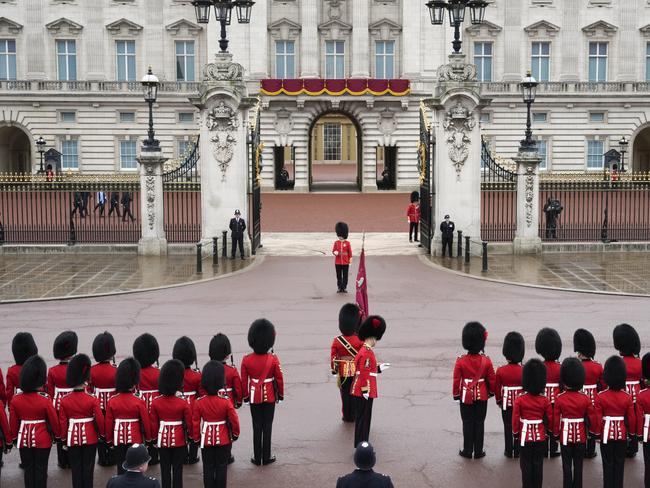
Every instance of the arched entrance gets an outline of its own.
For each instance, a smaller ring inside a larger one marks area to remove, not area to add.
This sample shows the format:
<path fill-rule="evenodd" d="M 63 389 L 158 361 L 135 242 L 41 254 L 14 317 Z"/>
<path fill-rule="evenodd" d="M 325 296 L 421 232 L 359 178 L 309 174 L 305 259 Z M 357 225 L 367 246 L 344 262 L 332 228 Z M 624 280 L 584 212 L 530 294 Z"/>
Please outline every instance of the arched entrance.
<path fill-rule="evenodd" d="M 632 150 L 632 170 L 636 172 L 650 172 L 650 126 L 646 126 L 639 131 L 635 137 Z"/>
<path fill-rule="evenodd" d="M 361 191 L 361 185 L 362 175 L 361 170 L 363 162 L 362 151 L 362 131 L 357 121 L 346 113 L 333 111 L 325 113 L 319 116 L 312 124 L 309 131 L 309 191 Z"/>
<path fill-rule="evenodd" d="M 7 172 L 20 172 L 31 173 L 31 144 L 29 136 L 17 126 L 2 126 L 0 129 L 0 173 Z"/>

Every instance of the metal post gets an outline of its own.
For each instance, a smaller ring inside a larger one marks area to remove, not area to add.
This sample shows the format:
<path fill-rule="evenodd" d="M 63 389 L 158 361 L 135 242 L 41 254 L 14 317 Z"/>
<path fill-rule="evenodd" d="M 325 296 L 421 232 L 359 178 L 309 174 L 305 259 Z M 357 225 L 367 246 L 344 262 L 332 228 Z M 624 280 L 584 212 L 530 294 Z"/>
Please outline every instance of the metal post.
<path fill-rule="evenodd" d="M 457 258 L 462 258 L 462 232 L 463 231 L 459 230 L 456 232 L 458 233 L 457 252 Z"/>
<path fill-rule="evenodd" d="M 227 231 L 225 230 L 223 231 L 222 232 L 223 237 L 222 248 L 222 257 L 225 259 L 227 256 Z"/>
<path fill-rule="evenodd" d="M 454 39 L 452 42 L 454 53 L 460 53 L 462 44 L 462 42 L 460 39 L 460 22 L 454 22 Z"/>
<path fill-rule="evenodd" d="M 218 237 L 213 237 L 213 265 L 218 265 Z"/>
<path fill-rule="evenodd" d="M 197 251 L 196 262 L 196 270 L 197 274 L 202 274 L 202 244 L 197 242 L 196 247 Z"/>
<path fill-rule="evenodd" d="M 466 236 L 465 239 L 465 263 L 469 263 L 470 261 L 470 236 Z"/>
<path fill-rule="evenodd" d="M 484 241 L 482 243 L 482 271 L 487 273 L 488 269 L 488 243 Z"/>

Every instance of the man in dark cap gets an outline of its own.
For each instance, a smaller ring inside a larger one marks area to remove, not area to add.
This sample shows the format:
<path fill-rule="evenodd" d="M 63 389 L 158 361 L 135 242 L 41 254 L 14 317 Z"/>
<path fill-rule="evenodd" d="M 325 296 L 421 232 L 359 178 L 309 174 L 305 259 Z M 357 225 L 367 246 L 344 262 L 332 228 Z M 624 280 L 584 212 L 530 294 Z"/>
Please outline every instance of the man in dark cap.
<path fill-rule="evenodd" d="M 583 392 L 588 395 L 594 407 L 597 393 L 602 390 L 602 382 L 603 368 L 601 364 L 594 360 L 596 349 L 595 337 L 585 329 L 578 329 L 574 334 L 574 350 L 581 361 L 585 370 L 585 380 L 583 388 Z M 587 449 L 585 457 L 589 459 L 596 457 L 595 446 L 596 442 L 593 436 L 590 436 L 587 442 Z"/>
<path fill-rule="evenodd" d="M 90 368 L 90 375 L 89 390 L 99 401 L 101 410 L 105 414 L 106 408 L 109 398 L 115 394 L 115 387 L 116 367 L 114 363 L 114 358 L 116 351 L 114 337 L 107 331 L 96 336 L 93 342 L 92 348 L 94 360 L 98 362 Z M 107 445 L 104 439 L 100 439 L 97 445 L 98 463 L 101 466 L 111 466 L 115 464 Z"/>
<path fill-rule="evenodd" d="M 347 241 L 349 233 L 349 226 L 344 222 L 338 222 L 335 226 L 335 231 L 338 239 L 333 243 L 332 253 L 335 257 L 335 265 L 337 280 L 338 293 L 347 293 L 348 274 L 349 266 L 352 261 L 352 250 L 349 241 Z"/>
<path fill-rule="evenodd" d="M 151 413 L 151 405 L 154 398 L 159 394 L 158 387 L 160 371 L 158 365 L 158 361 L 160 352 L 159 345 L 156 338 L 152 335 L 148 333 L 144 333 L 135 339 L 132 349 L 134 358 L 138 361 L 141 366 L 140 380 L 137 386 L 137 391 L 139 395 L 145 402 L 148 412 Z M 152 465 L 158 464 L 159 460 L 158 451 L 154 445 L 148 445 L 149 453 L 151 457 L 149 464 Z"/>
<path fill-rule="evenodd" d="M 624 323 L 615 327 L 613 334 L 614 347 L 618 350 L 626 366 L 626 391 L 631 397 L 635 405 L 641 387 L 642 365 L 639 357 L 641 348 L 640 339 L 638 334 L 634 327 L 628 324 Z M 635 435 L 628 439 L 627 451 L 626 455 L 630 458 L 635 457 L 638 450 L 638 441 Z"/>
<path fill-rule="evenodd" d="M 108 481 L 106 488 L 160 488 L 160 483 L 154 478 L 145 476 L 150 460 L 151 459 L 145 446 L 141 444 L 135 444 L 128 449 L 122 466 L 124 474 L 115 476 Z"/>
<path fill-rule="evenodd" d="M 418 228 L 420 219 L 420 215 L 419 194 L 416 190 L 411 193 L 410 203 L 411 202 L 407 208 L 407 220 L 409 224 L 409 242 L 413 241 L 418 242 Z"/>
<path fill-rule="evenodd" d="M 189 405 L 192 411 L 196 399 L 202 395 L 201 376 L 201 372 L 195 367 L 197 363 L 197 355 L 195 345 L 191 338 L 184 336 L 175 341 L 172 354 L 173 359 L 179 360 L 184 366 L 184 377 L 181 395 Z M 187 447 L 187 457 L 184 463 L 191 465 L 199 462 L 198 452 L 199 446 L 195 442 L 190 441 Z"/>
<path fill-rule="evenodd" d="M 525 351 L 525 344 L 523 336 L 517 332 L 509 332 L 506 336 L 503 343 L 502 352 L 509 364 L 500 367 L 496 370 L 495 379 L 495 394 L 496 402 L 501 410 L 504 427 L 504 432 L 505 444 L 504 455 L 509 458 L 519 458 L 519 445 L 514 442 L 512 432 L 512 412 L 515 400 L 522 392 L 522 363 Z"/>
<path fill-rule="evenodd" d="M 562 350 L 562 342 L 559 334 L 556 329 L 548 328 L 543 328 L 538 333 L 535 344 L 535 348 L 537 353 L 544 358 L 544 364 L 547 372 L 546 379 L 546 396 L 550 402 L 553 410 L 557 396 L 561 393 L 560 376 L 560 370 L 561 366 L 559 360 Z M 551 458 L 560 456 L 556 439 L 551 436 L 547 440 L 548 451 L 547 456 Z"/>
<path fill-rule="evenodd" d="M 373 469 L 376 463 L 376 455 L 373 446 L 369 443 L 365 441 L 360 443 L 355 449 L 354 460 L 357 469 L 349 474 L 339 478 L 337 482 L 336 488 L 393 488 L 392 480 L 389 476 L 374 472 Z"/>
<path fill-rule="evenodd" d="M 241 260 L 245 259 L 244 254 L 244 249 L 243 245 L 244 233 L 246 229 L 246 222 L 241 216 L 241 212 L 237 209 L 234 214 L 234 217 L 230 221 L 229 227 L 231 231 L 231 259 L 235 259 L 236 250 L 238 246 L 239 248 Z"/>
<path fill-rule="evenodd" d="M 448 250 L 449 257 L 452 257 L 453 240 L 454 236 L 455 226 L 454 222 L 450 220 L 450 216 L 448 214 L 444 216 L 444 221 L 440 225 L 441 236 L 442 242 L 442 257 L 445 257 L 446 253 L 446 250 Z"/>

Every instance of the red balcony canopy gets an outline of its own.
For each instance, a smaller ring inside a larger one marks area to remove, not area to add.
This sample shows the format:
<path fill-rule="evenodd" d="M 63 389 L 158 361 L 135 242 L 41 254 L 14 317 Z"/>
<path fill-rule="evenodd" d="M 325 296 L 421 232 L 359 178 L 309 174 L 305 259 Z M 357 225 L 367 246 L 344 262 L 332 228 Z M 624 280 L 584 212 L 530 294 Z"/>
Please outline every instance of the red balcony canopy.
<path fill-rule="evenodd" d="M 261 81 L 261 92 L 265 95 L 271 96 L 284 95 L 296 96 L 304 94 L 314 96 L 325 94 L 334 96 L 347 95 L 359 96 L 369 94 L 376 96 L 390 95 L 395 96 L 404 96 L 410 94 L 410 80 L 394 79 L 389 80 L 383 79 L 267 79 Z"/>

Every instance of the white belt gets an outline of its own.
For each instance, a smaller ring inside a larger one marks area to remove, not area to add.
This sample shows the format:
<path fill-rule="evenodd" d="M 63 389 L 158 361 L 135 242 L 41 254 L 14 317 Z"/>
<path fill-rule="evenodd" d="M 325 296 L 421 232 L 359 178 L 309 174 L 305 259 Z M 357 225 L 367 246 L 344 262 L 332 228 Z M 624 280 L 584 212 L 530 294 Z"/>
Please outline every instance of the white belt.
<path fill-rule="evenodd" d="M 590 385 L 584 385 L 583 388 L 584 391 L 589 390 L 596 390 L 598 385 L 597 384 L 594 384 Z"/>
<path fill-rule="evenodd" d="M 95 418 L 72 418 L 67 422 L 69 422 L 67 436 L 67 446 L 71 446 L 72 437 L 75 426 L 78 425 L 94 422 Z"/>
<path fill-rule="evenodd" d="M 23 432 L 25 426 L 41 424 L 45 424 L 45 419 L 40 419 L 42 420 L 23 420 L 21 421 L 18 435 L 17 440 L 17 444 L 18 448 L 22 448 L 22 442 L 24 433 Z M 29 447 L 33 447 L 31 446 L 26 446 Z"/>
<path fill-rule="evenodd" d="M 56 407 L 57 402 L 59 398 L 62 394 L 66 394 L 71 392 L 75 390 L 72 388 L 61 388 L 55 387 L 54 394 L 53 403 Z"/>
<path fill-rule="evenodd" d="M 207 432 L 207 430 L 209 427 L 225 425 L 227 421 L 211 422 L 204 421 L 202 424 L 201 429 L 201 440 L 200 447 L 202 450 L 205 446 L 205 440 Z"/>
<path fill-rule="evenodd" d="M 584 423 L 584 418 L 562 418 L 561 421 L 563 425 L 562 438 L 562 445 L 566 446 L 568 442 L 569 426 L 572 424 L 577 424 Z"/>
<path fill-rule="evenodd" d="M 187 392 L 182 392 L 182 396 L 187 399 L 189 397 L 191 397 L 196 396 L 197 392 L 195 391 L 189 391 Z"/>
<path fill-rule="evenodd" d="M 251 378 L 250 381 L 253 383 L 261 383 L 259 382 L 266 383 L 270 383 L 275 379 L 273 378 L 267 378 L 263 380 Z M 253 385 L 251 385 L 250 390 L 250 403 L 256 403 L 254 400 L 256 387 Z"/>
<path fill-rule="evenodd" d="M 118 441 L 118 435 L 120 427 L 124 424 L 139 423 L 141 419 L 124 419 L 120 418 L 115 420 L 113 444 L 117 446 L 116 442 Z"/>
<path fill-rule="evenodd" d="M 602 444 L 607 444 L 612 422 L 624 421 L 626 417 L 620 416 L 605 416 L 604 419 L 605 420 L 604 429 L 602 440 Z"/>
<path fill-rule="evenodd" d="M 379 374 L 375 372 L 371 372 L 370 374 L 369 372 L 369 376 L 373 377 L 377 377 L 378 375 Z M 361 374 L 361 372 L 356 370 L 355 375 L 357 375 L 357 376 Z"/>
<path fill-rule="evenodd" d="M 465 379 L 463 380 L 464 384 L 462 390 L 462 394 L 461 403 L 465 403 L 465 399 L 468 388 L 466 385 L 470 384 L 474 382 L 474 380 L 470 379 Z M 475 381 L 477 387 L 479 383 L 484 382 L 483 378 L 479 379 Z"/>
<path fill-rule="evenodd" d="M 153 394 L 158 393 L 158 390 L 140 390 L 141 395 L 142 394 L 149 395 Z"/>
<path fill-rule="evenodd" d="M 644 423 L 643 438 L 643 442 L 648 442 L 650 429 L 650 414 L 645 414 L 644 417 Z"/>
<path fill-rule="evenodd" d="M 95 395 L 100 394 L 114 393 L 116 390 L 116 388 L 95 388 L 94 391 Z"/>
<path fill-rule="evenodd" d="M 160 421 L 158 435 L 158 440 L 157 438 L 159 448 L 161 447 L 162 437 L 163 433 L 166 428 L 167 427 L 182 426 L 184 422 L 180 421 Z"/>
<path fill-rule="evenodd" d="M 509 393 L 523 390 L 524 389 L 520 386 L 503 386 L 502 389 L 502 408 L 504 411 L 507 410 L 507 401 L 509 397 Z M 513 407 L 514 405 L 514 398 L 513 400 Z"/>
<path fill-rule="evenodd" d="M 543 420 L 539 419 L 537 420 L 533 420 L 521 419 L 521 421 L 523 425 L 520 437 L 520 446 L 525 446 L 525 443 L 527 438 L 528 430 L 529 426 L 534 425 L 538 425 L 543 423 Z"/>

